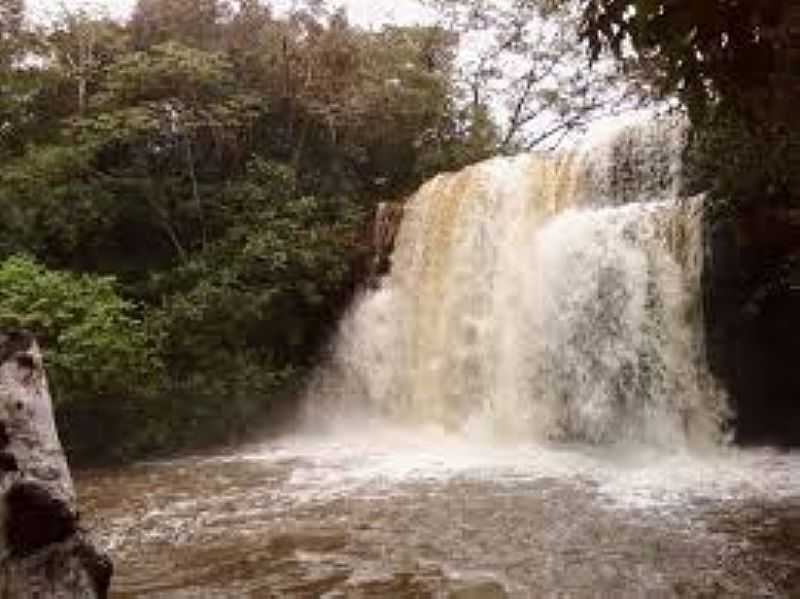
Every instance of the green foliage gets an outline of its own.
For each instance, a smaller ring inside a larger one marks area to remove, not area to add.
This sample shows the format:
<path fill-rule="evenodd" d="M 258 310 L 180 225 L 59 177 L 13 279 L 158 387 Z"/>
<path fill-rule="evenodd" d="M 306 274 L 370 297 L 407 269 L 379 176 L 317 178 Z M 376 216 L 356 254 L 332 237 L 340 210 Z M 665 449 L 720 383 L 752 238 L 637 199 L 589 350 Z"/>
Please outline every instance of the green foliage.
<path fill-rule="evenodd" d="M 338 305 L 351 282 L 354 257 L 360 249 L 358 235 L 362 219 L 362 210 L 346 199 L 294 195 L 294 175 L 288 167 L 256 159 L 250 165 L 247 177 L 230 185 L 217 207 L 222 209 L 217 220 L 228 224 L 225 234 L 170 274 L 161 284 L 167 289 L 173 289 L 156 317 L 167 334 L 172 363 L 188 369 L 199 367 L 205 371 L 220 363 L 219 348 L 237 353 L 260 348 L 264 358 L 279 364 L 304 364 L 321 330 L 331 326 Z"/>
<path fill-rule="evenodd" d="M 25 155 L 0 169 L 0 208 L 4 215 L 0 228 L 2 235 L 0 250 L 4 256 L 17 252 L 30 252 L 46 257 L 47 262 L 58 265 L 69 264 L 69 258 L 91 247 L 93 237 L 106 231 L 113 201 L 110 193 L 93 173 L 91 148 L 85 147 L 70 147 L 52 145 L 31 149 Z"/>
<path fill-rule="evenodd" d="M 135 46 L 140 50 L 168 40 L 173 40 L 190 46 L 208 49 L 219 40 L 221 24 L 230 11 L 229 3 L 219 0 L 137 0 L 130 26 L 133 34 Z"/>
<path fill-rule="evenodd" d="M 342 12 L 329 15 L 309 4 L 279 19 L 257 1 L 138 0 L 131 22 L 119 24 L 82 11 L 65 14 L 47 29 L 27 30 L 21 22 L 0 32 L 0 44 L 24 39 L 28 62 L 0 61 L 0 260 L 5 260 L 0 287 L 0 326 L 27 326 L 43 337 L 58 401 L 57 416 L 67 450 L 78 459 L 124 459 L 234 438 L 285 409 L 328 338 L 364 271 L 366 222 L 377 201 L 404 195 L 435 171 L 455 168 L 488 155 L 498 138 L 488 111 L 459 108 L 456 95 L 455 37 L 441 27 L 395 27 L 369 32 L 351 26 Z"/>
<path fill-rule="evenodd" d="M 583 34 L 590 44 L 595 59 L 604 47 L 610 47 L 617 56 L 622 56 L 628 41 L 641 59 L 647 61 L 660 72 L 660 84 L 664 91 L 678 93 L 696 120 L 704 114 L 710 104 L 722 97 L 736 104 L 752 117 L 758 115 L 757 103 L 765 101 L 762 91 L 770 85 L 770 75 L 779 68 L 780 57 L 789 25 L 790 3 L 779 0 L 746 0 L 738 2 L 723 0 L 692 1 L 614 0 L 589 0 L 584 5 Z"/>
<path fill-rule="evenodd" d="M 22 25 L 24 14 L 24 4 L 23 0 L 0 0 L 0 70 L 7 69 L 11 67 L 21 48 L 21 39 Z"/>
<path fill-rule="evenodd" d="M 104 90 L 110 97 L 107 101 L 126 104 L 170 98 L 178 98 L 194 103 L 209 98 L 224 96 L 233 84 L 231 66 L 222 55 L 198 50 L 171 41 L 151 47 L 147 52 L 135 52 L 124 55 L 116 62 L 103 83 Z M 102 94 L 97 98 L 101 101 L 107 98 Z"/>
<path fill-rule="evenodd" d="M 29 258 L 17 256 L 8 258 L 0 264 L 0 328 L 29 330 L 39 338 L 43 346 L 57 404 L 84 400 L 113 401 L 115 395 L 132 393 L 152 383 L 161 371 L 161 364 L 157 356 L 157 337 L 150 334 L 136 314 L 135 305 L 119 296 L 113 278 L 49 271 Z"/>
<path fill-rule="evenodd" d="M 796 130 L 778 127 L 765 131 L 744 120 L 734 111 L 720 108 L 703 124 L 692 129 L 685 158 L 689 166 L 691 191 L 709 191 L 718 211 L 730 212 L 756 204 L 789 205 L 800 206 L 800 148 Z"/>

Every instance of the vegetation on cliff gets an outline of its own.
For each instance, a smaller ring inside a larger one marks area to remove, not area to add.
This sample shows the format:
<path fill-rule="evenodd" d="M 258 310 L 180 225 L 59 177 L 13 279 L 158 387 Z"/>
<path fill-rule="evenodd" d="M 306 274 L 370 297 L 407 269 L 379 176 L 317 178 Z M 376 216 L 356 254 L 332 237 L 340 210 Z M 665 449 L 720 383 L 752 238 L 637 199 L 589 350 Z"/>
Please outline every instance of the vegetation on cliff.
<path fill-rule="evenodd" d="M 311 4 L 280 16 L 260 2 L 141 0 L 125 24 L 84 12 L 69 13 L 43 27 L 24 22 L 22 0 L 2 0 L 0 83 L 0 313 L 4 326 L 24 327 L 40 335 L 46 350 L 64 443 L 73 457 L 105 460 L 227 439 L 274 409 L 311 364 L 358 280 L 368 244 L 365 223 L 378 200 L 403 196 L 431 174 L 482 158 L 492 152 L 492 128 L 456 102 L 454 67 L 456 37 L 436 26 L 392 27 L 370 32 L 350 25 L 342 12 L 326 13 Z"/>
<path fill-rule="evenodd" d="M 282 407 L 314 360 L 367 267 L 369 236 L 365 227 L 379 201 L 403 197 L 427 177 L 502 152 L 552 146 L 599 115 L 634 105 L 649 94 L 677 94 L 693 118 L 697 185 L 741 204 L 765 189 L 769 198 L 797 198 L 797 120 L 791 102 L 797 60 L 792 15 L 773 3 L 742 3 L 751 18 L 738 21 L 725 3 L 516 0 L 510 3 L 437 0 L 438 24 L 363 30 L 313 1 L 280 15 L 258 0 L 139 0 L 127 23 L 77 10 L 43 26 L 25 22 L 23 0 L 0 0 L 0 313 L 4 326 L 26 327 L 41 336 L 53 375 L 53 390 L 65 444 L 74 457 L 101 460 L 123 458 L 231 438 Z M 591 71 L 578 26 L 596 58 L 608 46 L 619 61 L 596 61 Z M 472 52 L 458 54 L 464 40 Z"/>

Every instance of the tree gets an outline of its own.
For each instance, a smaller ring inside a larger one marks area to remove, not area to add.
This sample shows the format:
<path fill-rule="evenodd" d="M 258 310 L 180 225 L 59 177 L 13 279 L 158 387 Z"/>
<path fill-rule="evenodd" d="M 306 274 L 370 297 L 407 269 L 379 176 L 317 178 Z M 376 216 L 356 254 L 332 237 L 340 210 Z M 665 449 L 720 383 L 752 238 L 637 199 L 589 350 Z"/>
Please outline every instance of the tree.
<path fill-rule="evenodd" d="M 784 76 L 794 74 L 793 91 L 798 92 L 797 70 L 800 65 L 800 43 L 796 29 L 800 14 L 800 6 L 783 0 L 710 0 L 699 2 L 688 0 L 669 1 L 665 0 L 588 0 L 583 5 L 582 35 L 589 42 L 592 58 L 597 59 L 603 49 L 608 47 L 618 58 L 632 51 L 660 71 L 660 85 L 663 92 L 679 94 L 695 120 L 702 118 L 711 104 L 723 100 L 733 103 L 739 112 L 751 119 L 768 118 L 787 118 L 789 111 L 786 95 Z"/>
<path fill-rule="evenodd" d="M 487 111 L 498 115 L 501 133 L 497 146 L 499 151 L 508 153 L 523 150 L 555 147 L 566 136 L 600 116 L 622 111 L 641 101 L 633 84 L 620 75 L 614 64 L 607 61 L 597 64 L 593 70 L 585 68 L 584 49 L 578 37 L 579 12 L 577 3 L 572 1 L 556 2 L 549 0 L 514 0 L 510 2 L 479 0 L 439 0 L 433 3 L 439 11 L 442 25 L 457 34 L 464 49 L 458 66 L 462 101 L 471 115 Z"/>
<path fill-rule="evenodd" d="M 487 108 L 465 110 L 456 99 L 456 37 L 439 26 L 393 27 L 368 32 L 350 24 L 343 12 L 326 13 L 317 3 L 307 2 L 279 19 L 257 0 L 226 1 L 140 0 L 129 24 L 118 24 L 85 12 L 70 13 L 36 34 L 36 61 L 8 63 L 0 99 L 0 122 L 10 134 L 0 138 L 0 212 L 0 290 L 16 319 L 46 333 L 54 380 L 61 397 L 57 413 L 68 449 L 82 457 L 135 454 L 230 438 L 270 411 L 313 363 L 363 274 L 367 219 L 377 201 L 406 195 L 433 172 L 455 168 L 489 155 L 498 137 Z M 140 391 L 122 376 L 87 371 L 80 357 L 108 350 L 110 374 L 130 360 L 134 379 L 153 382 Z"/>
<path fill-rule="evenodd" d="M 230 13 L 230 7 L 225 0 L 138 0 L 134 8 L 129 27 L 132 33 L 134 47 L 139 50 L 144 50 L 153 45 L 169 41 L 178 42 L 188 46 L 208 50 L 220 49 L 222 23 Z"/>
<path fill-rule="evenodd" d="M 0 69 L 7 70 L 13 66 L 14 61 L 18 58 L 22 46 L 21 41 L 23 29 L 23 22 L 25 9 L 24 0 L 0 0 Z"/>
<path fill-rule="evenodd" d="M 124 28 L 113 20 L 93 18 L 88 12 L 80 10 L 71 12 L 65 10 L 47 37 L 46 46 L 50 68 L 58 73 L 64 80 L 74 86 L 74 96 L 67 104 L 81 117 L 87 111 L 90 94 L 95 91 L 105 72 L 127 48 L 128 36 Z"/>
<path fill-rule="evenodd" d="M 54 401 L 58 403 L 113 400 L 114 396 L 143 388 L 161 368 L 157 355 L 157 337 L 150 336 L 136 314 L 135 305 L 119 296 L 114 279 L 48 270 L 28 258 L 15 256 L 0 263 L 0 327 L 9 330 L 24 330 L 32 332 L 42 343 L 54 387 Z"/>
<path fill-rule="evenodd" d="M 800 201 L 800 142 L 800 112 L 795 108 L 800 88 L 800 4 L 780 0 L 711 0 L 700 2 L 685 0 L 589 0 L 584 3 L 582 30 L 594 60 L 607 48 L 620 60 L 631 54 L 648 65 L 662 94 L 677 94 L 687 110 L 693 125 L 690 150 L 700 181 L 698 187 L 711 189 L 716 198 L 737 205 L 758 201 L 791 202 Z"/>
<path fill-rule="evenodd" d="M 396 195 L 412 190 L 435 164 L 443 165 L 456 155 L 452 150 L 466 135 L 463 119 L 453 101 L 455 36 L 437 26 L 389 27 L 379 32 L 364 31 L 351 25 L 342 11 L 327 15 L 311 9 L 293 11 L 286 20 L 274 20 L 263 10 L 236 13 L 224 36 L 231 49 L 237 77 L 264 99 L 264 126 L 269 125 L 274 159 L 291 162 L 301 184 L 312 176 L 331 188 L 346 184 L 371 194 Z M 252 39 L 252 46 L 243 43 Z"/>
<path fill-rule="evenodd" d="M 119 225 L 127 228 L 126 240 L 135 241 L 129 225 L 138 224 L 138 233 L 156 232 L 172 247 L 171 258 L 185 261 L 191 249 L 206 243 L 209 224 L 205 216 L 210 171 L 214 177 L 243 168 L 242 134 L 255 115 L 252 98 L 236 90 L 231 65 L 223 55 L 188 47 L 175 41 L 151 46 L 148 51 L 132 52 L 120 56 L 106 74 L 94 97 L 92 113 L 72 122 L 71 134 L 81 145 L 92 149 L 96 167 L 121 201 Z"/>
<path fill-rule="evenodd" d="M 21 140 L 21 129 L 27 119 L 27 103 L 26 98 L 30 89 L 31 83 L 25 69 L 21 68 L 20 62 L 27 44 L 26 33 L 24 26 L 24 0 L 0 0 L 0 159 L 18 150 Z"/>

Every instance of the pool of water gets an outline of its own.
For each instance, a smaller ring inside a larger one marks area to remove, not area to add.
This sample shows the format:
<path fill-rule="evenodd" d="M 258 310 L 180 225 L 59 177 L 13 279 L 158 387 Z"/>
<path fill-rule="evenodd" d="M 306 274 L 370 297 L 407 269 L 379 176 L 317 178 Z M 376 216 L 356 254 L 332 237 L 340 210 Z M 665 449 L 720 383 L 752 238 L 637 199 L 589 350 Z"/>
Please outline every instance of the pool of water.
<path fill-rule="evenodd" d="M 765 450 L 713 450 L 701 454 L 660 452 L 644 448 L 595 449 L 586 447 L 482 444 L 430 433 L 379 430 L 322 437 L 293 436 L 214 455 L 135 465 L 122 470 L 79 472 L 76 479 L 85 519 L 116 562 L 113 597 L 439 597 L 455 599 L 556 596 L 561 597 L 800 597 L 800 454 Z"/>

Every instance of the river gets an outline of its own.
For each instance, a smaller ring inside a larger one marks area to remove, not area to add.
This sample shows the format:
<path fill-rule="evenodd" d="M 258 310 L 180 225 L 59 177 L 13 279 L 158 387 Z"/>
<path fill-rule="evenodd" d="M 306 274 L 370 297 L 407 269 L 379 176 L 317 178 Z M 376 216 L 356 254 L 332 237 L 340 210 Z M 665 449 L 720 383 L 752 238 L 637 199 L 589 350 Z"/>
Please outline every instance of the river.
<path fill-rule="evenodd" d="M 111 597 L 438 597 L 451 598 L 538 597 L 800 597 L 800 455 L 767 450 L 717 450 L 701 455 L 657 452 L 646 448 L 593 449 L 579 446 L 482 445 L 432 432 L 408 434 L 385 430 L 377 434 L 354 433 L 330 437 L 289 437 L 216 455 L 142 464 L 119 470 L 80 472 L 76 480 L 85 517 L 117 562 Z"/>

